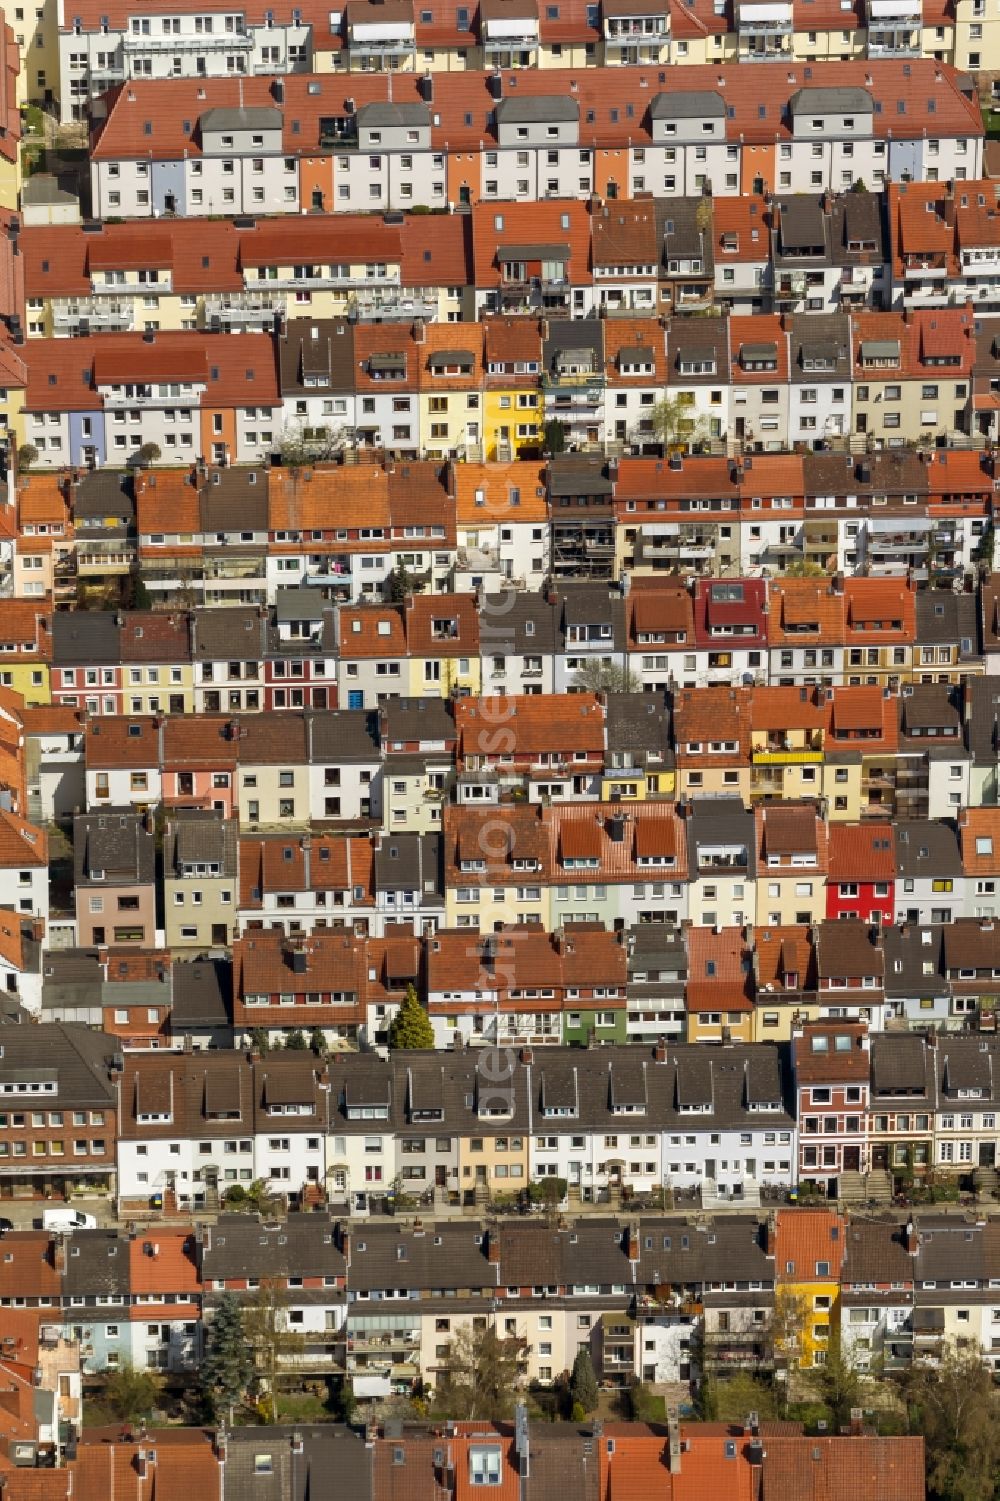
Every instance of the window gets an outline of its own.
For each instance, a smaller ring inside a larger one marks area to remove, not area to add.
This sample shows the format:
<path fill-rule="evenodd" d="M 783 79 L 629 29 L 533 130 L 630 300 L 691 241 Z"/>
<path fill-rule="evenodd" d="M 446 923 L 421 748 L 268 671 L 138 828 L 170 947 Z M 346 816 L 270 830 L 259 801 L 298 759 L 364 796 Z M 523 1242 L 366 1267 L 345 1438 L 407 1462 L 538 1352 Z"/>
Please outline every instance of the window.
<path fill-rule="evenodd" d="M 470 1450 L 470 1483 L 475 1486 L 499 1486 L 501 1478 L 501 1449 L 497 1446 L 473 1446 Z"/>

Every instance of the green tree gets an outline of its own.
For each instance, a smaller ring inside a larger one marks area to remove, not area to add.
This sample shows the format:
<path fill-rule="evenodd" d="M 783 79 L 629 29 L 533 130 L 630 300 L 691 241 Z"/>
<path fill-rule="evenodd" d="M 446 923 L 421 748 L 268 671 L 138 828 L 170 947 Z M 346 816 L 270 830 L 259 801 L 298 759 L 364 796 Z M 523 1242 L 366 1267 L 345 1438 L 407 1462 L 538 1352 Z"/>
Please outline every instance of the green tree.
<path fill-rule="evenodd" d="M 295 1028 L 286 1032 L 284 1045 L 287 1050 L 296 1051 L 306 1051 L 308 1046 L 304 1032 L 301 1028 Z"/>
<path fill-rule="evenodd" d="M 130 1363 L 126 1363 L 113 1370 L 107 1370 L 103 1394 L 103 1403 L 119 1421 L 131 1423 L 141 1418 L 150 1418 L 161 1389 L 160 1379 L 151 1371 L 137 1368 Z"/>
<path fill-rule="evenodd" d="M 573 1365 L 570 1381 L 570 1393 L 574 1408 L 578 1405 L 588 1414 L 597 1410 L 599 1396 L 598 1384 L 589 1352 L 582 1347 L 578 1352 Z"/>
<path fill-rule="evenodd" d="M 20 472 L 27 472 L 37 461 L 39 456 L 37 448 L 29 443 L 24 443 L 17 451 L 17 467 Z"/>
<path fill-rule="evenodd" d="M 152 609 L 152 599 L 141 573 L 134 573 L 131 579 L 131 608 L 136 611 L 148 611 Z"/>
<path fill-rule="evenodd" d="M 142 465 L 147 466 L 154 464 L 162 457 L 160 446 L 154 442 L 150 441 L 142 444 L 139 453 L 139 460 Z"/>
<path fill-rule="evenodd" d="M 412 574 L 400 562 L 390 575 L 388 582 L 388 597 L 391 603 L 401 603 L 409 596 L 422 592 L 424 582 Z"/>
<path fill-rule="evenodd" d="M 233 1293 L 224 1293 L 219 1300 L 211 1323 L 207 1326 L 205 1355 L 200 1371 L 203 1390 L 209 1410 L 213 1413 L 229 1411 L 241 1399 L 253 1376 L 253 1354 L 247 1342 L 239 1299 Z"/>
<path fill-rule="evenodd" d="M 421 1004 L 413 985 L 409 984 L 403 1001 L 388 1030 L 388 1046 L 393 1049 L 413 1049 L 432 1050 L 435 1045 L 433 1029 L 425 1008 Z"/>
<path fill-rule="evenodd" d="M 327 1043 L 325 1034 L 321 1028 L 317 1026 L 312 1029 L 309 1041 L 309 1047 L 315 1056 L 320 1057 L 325 1055 L 327 1047 Z"/>
<path fill-rule="evenodd" d="M 692 451 L 707 439 L 708 431 L 704 417 L 699 416 L 695 407 L 679 394 L 674 396 L 666 395 L 659 400 L 650 411 L 648 421 L 657 439 L 663 448 L 683 448 L 688 451 Z"/>
<path fill-rule="evenodd" d="M 543 435 L 543 443 L 546 454 L 555 457 L 560 455 L 565 451 L 566 441 L 566 428 L 562 422 L 556 419 L 550 419 L 544 424 Z"/>
<path fill-rule="evenodd" d="M 262 1057 L 266 1056 L 269 1050 L 269 1042 L 268 1035 L 265 1029 L 261 1027 L 254 1027 L 250 1033 L 250 1042 L 252 1049 Z"/>
<path fill-rule="evenodd" d="M 513 1410 L 516 1389 L 521 1379 L 518 1342 L 513 1339 L 503 1339 L 492 1329 L 475 1329 L 466 1324 L 453 1333 L 443 1365 L 434 1404 L 434 1414 L 458 1420 L 498 1421 L 508 1417 Z"/>
<path fill-rule="evenodd" d="M 249 1344 L 254 1354 L 256 1369 L 266 1380 L 276 1415 L 277 1409 L 277 1388 L 285 1367 L 292 1366 L 304 1347 L 304 1337 L 292 1328 L 289 1321 L 289 1300 L 287 1290 L 278 1280 L 262 1279 L 260 1287 L 252 1299 L 245 1304 L 243 1311 L 243 1324 Z"/>
<path fill-rule="evenodd" d="M 245 1187 L 237 1183 L 227 1188 L 224 1198 L 227 1207 L 245 1213 L 257 1213 L 263 1218 L 267 1218 L 274 1214 L 277 1207 L 277 1200 L 265 1179 L 257 1179 Z"/>
<path fill-rule="evenodd" d="M 995 1399 L 992 1375 L 983 1364 L 979 1351 L 949 1349 L 938 1368 L 914 1365 L 905 1373 L 901 1385 L 908 1408 L 911 1432 L 923 1433 L 928 1494 L 937 1501 L 993 1501 L 998 1492 L 997 1478 L 1000 1474 L 1000 1414 Z"/>
<path fill-rule="evenodd" d="M 641 691 L 642 687 L 641 679 L 625 665 L 593 659 L 586 662 L 575 674 L 573 682 L 575 688 L 581 691 L 592 692 L 632 693 Z"/>

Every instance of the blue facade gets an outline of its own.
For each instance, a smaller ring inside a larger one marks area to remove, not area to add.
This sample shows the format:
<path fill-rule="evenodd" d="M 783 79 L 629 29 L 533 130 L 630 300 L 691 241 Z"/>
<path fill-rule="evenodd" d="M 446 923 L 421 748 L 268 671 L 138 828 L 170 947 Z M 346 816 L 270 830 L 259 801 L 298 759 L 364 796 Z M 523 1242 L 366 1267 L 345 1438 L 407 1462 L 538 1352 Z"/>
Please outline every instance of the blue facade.
<path fill-rule="evenodd" d="M 919 182 L 923 180 L 923 142 L 915 140 L 897 140 L 893 139 L 888 142 L 888 166 L 887 177 L 895 182 L 907 179 Z"/>
<path fill-rule="evenodd" d="M 150 190 L 153 213 L 157 215 L 168 213 L 185 214 L 188 210 L 185 192 L 185 161 L 152 161 L 151 166 L 151 181 Z"/>
<path fill-rule="evenodd" d="M 101 467 L 106 461 L 105 414 L 101 411 L 92 410 L 85 412 L 70 412 L 68 417 L 69 427 L 69 463 L 76 466 L 84 466 L 91 460 Z"/>

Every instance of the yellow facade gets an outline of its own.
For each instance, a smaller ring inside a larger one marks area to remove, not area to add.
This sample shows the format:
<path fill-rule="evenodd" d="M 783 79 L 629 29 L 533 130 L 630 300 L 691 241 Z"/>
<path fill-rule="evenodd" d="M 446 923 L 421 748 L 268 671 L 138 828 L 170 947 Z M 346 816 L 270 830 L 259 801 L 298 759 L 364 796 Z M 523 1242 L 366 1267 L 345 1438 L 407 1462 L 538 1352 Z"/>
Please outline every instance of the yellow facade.
<path fill-rule="evenodd" d="M 476 926 L 472 919 L 477 919 L 480 932 L 491 932 L 499 925 L 508 925 L 528 921 L 540 923 L 546 930 L 551 930 L 551 892 L 547 886 L 534 884 L 531 873 L 525 873 L 523 884 L 502 887 L 450 886 L 445 890 L 445 928 Z M 527 894 L 537 890 L 538 897 Z M 473 900 L 463 899 L 466 892 Z"/>
<path fill-rule="evenodd" d="M 541 441 L 543 414 L 542 398 L 539 392 L 512 388 L 505 390 L 487 390 L 484 395 L 483 438 L 485 456 L 488 461 L 500 460 L 507 462 L 529 457 L 528 451 L 536 449 Z"/>
<path fill-rule="evenodd" d="M 403 676 L 409 671 L 409 685 L 407 691 L 411 696 L 422 697 L 437 695 L 447 699 L 454 692 L 477 696 L 480 692 L 481 675 L 479 658 L 474 649 L 470 649 L 470 655 L 453 657 L 439 656 L 425 658 L 415 657 L 402 662 Z"/>
<path fill-rule="evenodd" d="M 861 816 L 862 798 L 862 762 L 859 756 L 857 759 L 841 759 L 824 763 L 822 770 L 822 796 L 826 799 L 828 820 L 857 822 Z"/>
<path fill-rule="evenodd" d="M 526 1135 L 483 1134 L 460 1138 L 458 1144 L 458 1158 L 459 1188 L 462 1193 L 485 1188 L 489 1194 L 516 1192 L 528 1185 L 528 1139 Z M 490 1130 L 498 1129 L 494 1124 Z"/>
<path fill-rule="evenodd" d="M 460 450 L 468 452 L 469 446 L 478 447 L 481 442 L 481 421 L 482 397 L 478 388 L 465 391 L 450 390 L 437 393 L 421 392 L 418 397 L 419 429 L 421 447 L 430 459 L 443 459 Z"/>
<path fill-rule="evenodd" d="M 153 666 L 131 664 L 125 667 L 123 682 L 126 712 L 146 715 L 161 712 L 182 712 L 188 714 L 195 712 L 194 677 L 194 664 L 186 663 Z M 183 709 L 173 706 L 177 698 L 183 699 Z"/>
<path fill-rule="evenodd" d="M 724 1012 L 688 1012 L 686 1019 L 686 1041 L 690 1043 L 699 1042 L 710 1042 L 721 1043 L 724 1028 L 734 1042 L 748 1042 L 752 1040 L 753 1026 L 753 1015 L 751 1011 L 743 1012 Z M 720 1016 L 720 1021 L 708 1021 L 701 1019 L 706 1016 Z"/>
<path fill-rule="evenodd" d="M 50 674 L 48 664 L 37 661 L 31 661 L 16 664 L 4 665 L 0 670 L 0 686 L 11 689 L 22 695 L 27 705 L 47 705 L 51 703 Z"/>

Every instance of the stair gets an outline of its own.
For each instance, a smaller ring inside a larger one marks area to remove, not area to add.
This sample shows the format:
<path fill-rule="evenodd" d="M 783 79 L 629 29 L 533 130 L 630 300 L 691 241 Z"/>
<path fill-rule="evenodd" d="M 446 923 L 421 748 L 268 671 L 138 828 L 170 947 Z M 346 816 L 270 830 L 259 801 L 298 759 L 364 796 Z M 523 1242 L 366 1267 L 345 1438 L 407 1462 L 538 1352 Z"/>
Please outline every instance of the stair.
<path fill-rule="evenodd" d="M 173 1216 L 177 1214 L 178 1210 L 176 1191 L 172 1188 L 167 1188 L 163 1190 L 162 1199 L 162 1212 L 164 1216 Z"/>
<path fill-rule="evenodd" d="M 864 1177 L 858 1171 L 843 1171 L 838 1180 L 839 1198 L 844 1204 L 863 1204 L 869 1196 Z"/>
<path fill-rule="evenodd" d="M 303 1208 L 308 1210 L 321 1207 L 325 1202 L 325 1194 L 321 1184 L 313 1182 L 307 1182 L 304 1187 L 302 1197 Z"/>
<path fill-rule="evenodd" d="M 976 1191 L 980 1194 L 987 1194 L 993 1197 L 1000 1197 L 1000 1176 L 996 1168 L 980 1167 L 973 1172 L 973 1180 Z"/>
<path fill-rule="evenodd" d="M 886 1203 L 891 1202 L 893 1195 L 893 1182 L 889 1173 L 884 1170 L 874 1170 L 869 1172 L 865 1181 L 867 1198 Z"/>

